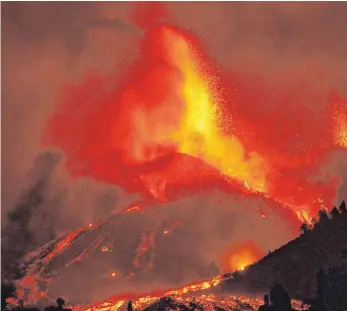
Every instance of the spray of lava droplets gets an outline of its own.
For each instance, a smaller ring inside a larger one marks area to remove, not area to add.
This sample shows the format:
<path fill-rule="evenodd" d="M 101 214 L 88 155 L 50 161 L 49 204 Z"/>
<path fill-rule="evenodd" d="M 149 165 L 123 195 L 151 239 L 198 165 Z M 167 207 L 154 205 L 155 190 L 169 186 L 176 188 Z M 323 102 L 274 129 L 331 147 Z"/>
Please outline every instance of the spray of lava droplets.
<path fill-rule="evenodd" d="M 46 145 L 61 148 L 67 156 L 67 166 L 72 176 L 85 176 L 123 186 L 126 190 L 142 192 L 146 202 L 166 202 L 187 194 L 213 188 L 271 199 L 281 208 L 289 208 L 297 221 L 309 221 L 318 210 L 333 205 L 338 183 L 336 178 L 315 178 L 319 165 L 330 152 L 346 147 L 346 124 L 344 116 L 339 117 L 345 103 L 342 97 L 327 98 L 326 107 L 311 118 L 312 112 L 294 96 L 295 90 L 283 95 L 287 102 L 280 101 L 270 114 L 262 119 L 253 117 L 264 108 L 262 101 L 266 102 L 279 93 L 275 90 L 264 91 L 258 99 L 252 98 L 252 88 L 247 89 L 249 83 L 242 86 L 242 78 L 231 83 L 203 52 L 196 37 L 189 32 L 172 25 L 159 23 L 151 25 L 145 33 L 141 44 L 139 57 L 123 76 L 116 88 L 109 87 L 114 78 L 93 76 L 82 85 L 67 88 L 49 125 L 44 141 Z M 312 90 L 304 89 L 300 95 L 303 101 L 313 100 Z M 295 102 L 297 111 L 289 111 L 293 106 L 288 100 Z"/>

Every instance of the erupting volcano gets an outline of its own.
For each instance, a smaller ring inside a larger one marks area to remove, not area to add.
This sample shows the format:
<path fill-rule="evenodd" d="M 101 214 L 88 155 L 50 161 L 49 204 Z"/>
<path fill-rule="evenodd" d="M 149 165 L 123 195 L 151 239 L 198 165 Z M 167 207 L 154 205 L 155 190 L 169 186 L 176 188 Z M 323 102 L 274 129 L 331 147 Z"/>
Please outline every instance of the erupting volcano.
<path fill-rule="evenodd" d="M 149 221 L 142 226 L 147 210 L 165 208 L 183 198 L 217 191 L 237 199 L 256 199 L 281 217 L 283 221 L 297 230 L 301 222 L 310 223 L 320 209 L 332 208 L 340 182 L 339 177 L 323 172 L 331 156 L 338 151 L 346 153 L 347 117 L 346 102 L 338 90 L 316 87 L 321 81 L 312 72 L 301 81 L 291 81 L 284 73 L 282 83 L 277 85 L 261 79 L 223 70 L 205 52 L 198 38 L 191 32 L 169 23 L 151 22 L 144 27 L 137 58 L 120 76 L 112 75 L 105 76 L 94 74 L 82 84 L 65 87 L 47 126 L 43 140 L 44 147 L 61 149 L 66 157 L 66 168 L 72 178 L 84 177 L 122 187 L 129 193 L 140 194 L 141 200 L 97 224 L 91 224 L 57 239 L 25 257 L 26 275 L 18 285 L 21 290 L 30 288 L 32 300 L 39 299 L 43 288 L 34 287 L 39 283 L 50 283 L 58 270 L 64 276 L 68 275 L 55 267 L 60 266 L 69 271 L 70 267 L 78 267 L 83 261 L 96 262 L 99 257 L 111 253 L 129 261 L 127 265 L 112 259 L 112 270 L 101 260 L 98 266 L 99 275 L 84 281 L 92 282 L 102 275 L 109 283 L 111 279 L 127 280 L 157 265 L 164 275 L 168 266 L 161 262 L 155 248 L 167 246 L 172 235 L 188 236 L 180 219 L 167 219 L 160 224 Z M 244 240 L 230 246 L 220 256 L 220 271 L 227 272 L 245 269 L 264 255 L 264 250 L 253 241 Z M 128 296 L 120 296 L 111 303 L 107 301 L 97 307 L 115 310 L 124 305 Z M 126 238 L 127 223 L 135 219 L 138 224 L 135 241 Z M 211 287 L 220 282 L 221 276 L 201 284 Z M 267 214 L 259 203 L 257 207 L 260 217 L 266 218 Z M 169 291 L 159 293 L 170 296 L 175 295 Z M 212 269 L 200 273 L 210 276 Z M 176 258 L 172 251 L 171 258 Z"/>
<path fill-rule="evenodd" d="M 92 77 L 81 86 L 70 87 L 65 93 L 49 126 L 48 133 L 44 140 L 46 145 L 60 148 L 66 153 L 68 169 L 73 176 L 83 176 L 123 186 L 128 192 L 142 192 L 145 201 L 167 202 L 189 194 L 209 189 L 218 188 L 228 191 L 269 198 L 278 203 L 280 209 L 289 208 L 300 221 L 308 221 L 322 208 L 332 207 L 339 181 L 331 176 L 322 176 L 319 167 L 331 152 L 345 147 L 345 102 L 334 90 L 322 91 L 306 85 L 304 89 L 296 82 L 287 90 L 270 90 L 260 81 L 251 85 L 241 77 L 228 78 L 203 52 L 196 37 L 189 32 L 169 24 L 156 24 L 146 31 L 140 46 L 140 55 L 119 81 L 117 87 L 113 87 L 113 77 Z M 316 101 L 320 97 L 319 104 L 308 106 L 307 101 Z"/>

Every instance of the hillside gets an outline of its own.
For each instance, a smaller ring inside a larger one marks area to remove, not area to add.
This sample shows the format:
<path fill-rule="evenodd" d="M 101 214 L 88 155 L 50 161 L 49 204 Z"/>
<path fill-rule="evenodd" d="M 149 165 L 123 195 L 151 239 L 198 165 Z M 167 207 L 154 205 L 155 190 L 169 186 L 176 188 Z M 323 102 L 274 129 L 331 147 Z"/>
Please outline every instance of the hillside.
<path fill-rule="evenodd" d="M 347 213 L 344 201 L 337 210 L 336 207 L 329 216 L 325 215 L 320 215 L 320 220 L 314 227 L 288 243 L 266 256 L 256 263 L 250 266 L 244 271 L 236 273 L 234 278 L 228 279 L 222 283 L 219 289 L 226 292 L 245 291 L 255 293 L 263 293 L 267 291 L 272 283 L 276 281 L 284 285 L 291 297 L 300 299 L 313 296 L 316 289 L 316 275 L 320 267 L 326 268 L 347 263 Z"/>

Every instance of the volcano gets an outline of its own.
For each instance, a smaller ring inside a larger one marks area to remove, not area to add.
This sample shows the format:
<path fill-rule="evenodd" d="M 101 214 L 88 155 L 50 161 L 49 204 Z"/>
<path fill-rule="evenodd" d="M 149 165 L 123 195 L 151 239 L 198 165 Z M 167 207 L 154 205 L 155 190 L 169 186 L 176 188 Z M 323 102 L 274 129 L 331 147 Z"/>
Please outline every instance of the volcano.
<path fill-rule="evenodd" d="M 209 193 L 207 198 L 196 197 L 187 201 L 158 204 L 149 209 L 138 204 L 134 204 L 98 223 L 87 225 L 50 242 L 24 257 L 20 264 L 22 277 L 17 283 L 19 295 L 32 303 L 52 299 L 58 295 L 62 295 L 71 303 L 82 304 L 100 301 L 114 295 L 124 295 L 124 292 L 135 293 L 136 297 L 139 293 L 156 291 L 164 295 L 168 288 L 175 288 L 215 277 L 218 273 L 241 269 L 264 255 L 263 236 L 260 232 L 264 232 L 269 225 L 274 226 L 274 214 L 267 208 L 268 217 L 263 218 L 256 207 L 249 210 L 248 220 L 241 221 L 244 216 L 241 205 L 257 206 L 258 198 L 251 199 L 233 195 L 232 202 L 227 195 Z M 244 226 L 252 227 L 254 232 L 247 235 L 243 234 Z M 287 231 L 287 237 L 291 237 L 293 229 L 289 221 Z M 210 214 L 211 208 L 214 208 L 214 217 L 206 221 L 206 216 Z M 235 243 L 235 236 L 242 235 L 243 243 Z M 282 240 L 273 239 L 271 243 L 276 247 Z M 263 206 L 271 206 L 271 200 L 266 200 Z M 285 231 L 280 224 L 277 229 Z M 256 241 L 250 244 L 250 240 Z"/>
<path fill-rule="evenodd" d="M 322 173 L 321 167 L 332 153 L 345 151 L 343 137 L 346 112 L 345 99 L 332 89 L 323 91 L 312 86 L 303 89 L 298 82 L 288 89 L 271 89 L 261 81 L 256 83 L 241 76 L 229 77 L 227 73 L 223 73 L 203 51 L 198 39 L 193 34 L 174 25 L 158 23 L 147 29 L 139 47 L 140 51 L 139 57 L 123 74 L 115 86 L 115 77 L 91 76 L 82 85 L 66 87 L 48 124 L 43 141 L 44 146 L 62 149 L 66 156 L 66 166 L 71 176 L 76 178 L 81 176 L 124 187 L 129 192 L 140 192 L 148 201 L 167 202 L 197 192 L 217 188 L 233 192 L 237 184 L 240 192 L 270 198 L 283 208 L 291 209 L 299 221 L 309 222 L 319 209 L 332 206 L 340 182 L 338 176 Z M 249 94 L 259 94 L 259 99 Z M 312 107 L 306 104 L 312 101 Z"/>
<path fill-rule="evenodd" d="M 286 74 L 275 85 L 236 73 L 224 72 L 204 51 L 198 38 L 190 32 L 170 23 L 156 22 L 146 24 L 140 44 L 138 56 L 130 66 L 119 75 L 91 74 L 83 83 L 64 87 L 45 129 L 41 147 L 60 149 L 65 155 L 64 165 L 72 181 L 84 178 L 121 187 L 128 193 L 141 195 L 139 201 L 110 215 L 98 223 L 88 224 L 51 241 L 20 260 L 21 276 L 17 283 L 19 297 L 32 302 L 64 296 L 73 304 L 78 305 L 102 301 L 112 296 L 118 296 L 107 306 L 123 306 L 131 292 L 147 305 L 163 296 L 170 296 L 174 293 L 196 292 L 219 284 L 224 277 L 213 277 L 219 273 L 244 269 L 253 262 L 261 258 L 268 249 L 261 234 L 270 226 L 269 219 L 280 219 L 278 230 L 287 230 L 281 243 L 293 237 L 302 222 L 310 223 L 319 210 L 326 210 L 333 205 L 341 181 L 339 176 L 328 170 L 329 159 L 338 153 L 346 154 L 346 126 L 347 114 L 345 98 L 335 88 L 319 87 L 313 74 L 308 76 L 313 81 L 289 81 Z M 143 292 L 150 293 L 144 301 L 140 299 Z M 227 303 L 243 303 L 238 297 Z M 257 225 L 251 218 L 257 216 Z M 185 303 L 176 297 L 176 303 Z"/>

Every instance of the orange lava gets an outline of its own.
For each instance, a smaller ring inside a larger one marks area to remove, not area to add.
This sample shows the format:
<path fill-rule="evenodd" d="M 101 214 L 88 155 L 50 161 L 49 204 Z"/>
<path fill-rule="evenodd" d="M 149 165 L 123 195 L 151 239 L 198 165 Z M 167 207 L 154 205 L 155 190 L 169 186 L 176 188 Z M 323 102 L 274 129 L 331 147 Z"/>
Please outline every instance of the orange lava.
<path fill-rule="evenodd" d="M 123 76 L 116 88 L 108 87 L 113 77 L 91 77 L 82 85 L 67 88 L 63 95 L 49 124 L 47 134 L 44 141 L 46 145 L 60 147 L 66 154 L 68 168 L 72 176 L 86 176 L 122 186 L 129 191 L 143 192 L 145 200 L 166 202 L 188 194 L 220 187 L 225 191 L 253 194 L 274 200 L 278 203 L 278 208 L 290 208 L 298 221 L 309 221 L 321 208 L 332 206 L 339 180 L 328 175 L 324 181 L 313 177 L 319 172 L 319 165 L 329 153 L 345 145 L 346 122 L 337 118 L 329 109 L 335 100 L 327 93 L 322 93 L 313 86 L 300 87 L 300 81 L 293 83 L 300 91 L 286 87 L 270 89 L 261 81 L 255 81 L 234 75 L 232 80 L 226 78 L 203 52 L 197 38 L 190 33 L 175 26 L 166 24 L 154 24 L 146 31 L 141 44 L 139 57 Z M 317 99 L 324 103 L 323 108 L 312 108 Z"/>
<path fill-rule="evenodd" d="M 190 285 L 174 290 L 170 290 L 166 292 L 159 292 L 140 295 L 129 294 L 111 298 L 102 302 L 98 302 L 88 306 L 74 306 L 71 308 L 75 311 L 107 311 L 109 310 L 116 311 L 124 308 L 130 299 L 132 301 L 133 307 L 138 310 L 142 310 L 159 300 L 162 297 L 170 297 L 177 303 L 181 303 L 186 306 L 193 302 L 198 303 L 203 306 L 205 310 L 213 310 L 217 306 L 224 309 L 231 308 L 239 310 L 257 310 L 259 306 L 264 302 L 259 298 L 250 298 L 239 296 L 227 295 L 229 296 L 222 296 L 201 292 L 218 285 L 223 280 L 220 276 L 213 279 Z M 296 300 L 292 300 L 292 307 L 296 310 L 308 310 L 307 306 L 302 306 L 301 302 Z"/>
<path fill-rule="evenodd" d="M 45 244 L 36 250 L 26 255 L 21 261 L 26 265 L 26 273 L 24 277 L 16 281 L 17 298 L 22 300 L 27 292 L 27 302 L 34 303 L 39 299 L 46 296 L 46 292 L 41 290 L 38 284 L 41 283 L 50 283 L 50 278 L 46 276 L 44 280 L 40 273 L 46 270 L 48 265 L 50 264 L 52 260 L 62 254 L 73 242 L 76 238 L 88 230 L 94 230 L 105 222 L 100 222 L 93 224 L 89 224 L 80 228 L 77 230 L 66 234 L 57 239 Z M 83 259 L 90 249 L 99 247 L 99 246 L 102 241 L 102 237 L 98 239 L 78 256 L 65 265 L 68 266 Z M 43 251 L 44 255 L 41 255 Z"/>
<path fill-rule="evenodd" d="M 234 244 L 225 250 L 221 257 L 221 263 L 220 265 L 223 272 L 237 271 L 246 269 L 247 266 L 254 263 L 258 260 L 264 256 L 264 253 L 260 250 L 258 246 L 251 241 L 246 241 L 246 242 Z"/>
<path fill-rule="evenodd" d="M 86 311 L 91 310 L 117 310 L 125 304 L 131 299 L 134 301 L 133 304 L 135 308 L 140 309 L 164 296 L 169 297 L 178 297 L 183 296 L 189 293 L 199 292 L 208 289 L 217 285 L 222 281 L 222 277 L 219 276 L 209 280 L 193 283 L 189 285 L 179 288 L 171 290 L 145 294 L 141 295 L 131 294 L 124 294 L 120 296 L 116 296 L 105 301 L 92 304 L 88 306 L 77 306 L 72 308 L 75 310 L 82 310 Z"/>

